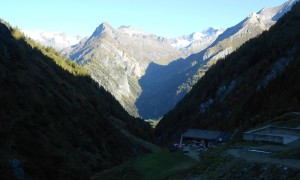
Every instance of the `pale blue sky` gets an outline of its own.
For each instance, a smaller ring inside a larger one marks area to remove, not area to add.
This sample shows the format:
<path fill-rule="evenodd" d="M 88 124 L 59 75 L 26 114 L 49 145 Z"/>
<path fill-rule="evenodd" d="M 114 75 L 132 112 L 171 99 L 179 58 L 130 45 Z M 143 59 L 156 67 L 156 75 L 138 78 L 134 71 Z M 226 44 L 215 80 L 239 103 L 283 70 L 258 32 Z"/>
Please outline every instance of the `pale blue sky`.
<path fill-rule="evenodd" d="M 200 31 L 210 26 L 227 28 L 236 24 L 253 12 L 256 12 L 265 7 L 271 7 L 280 5 L 288 0 L 219 0 L 215 1 L 209 0 L 149 0 L 145 1 L 141 0 L 46 0 L 48 1 L 40 0 L 2 0 L 1 5 L 0 17 L 13 25 L 25 30 L 41 30 L 53 32 L 65 32 L 70 35 L 76 35 L 89 36 L 104 20 L 116 28 L 122 25 L 131 25 L 146 32 L 168 37 L 175 37 L 192 33 L 196 31 Z"/>

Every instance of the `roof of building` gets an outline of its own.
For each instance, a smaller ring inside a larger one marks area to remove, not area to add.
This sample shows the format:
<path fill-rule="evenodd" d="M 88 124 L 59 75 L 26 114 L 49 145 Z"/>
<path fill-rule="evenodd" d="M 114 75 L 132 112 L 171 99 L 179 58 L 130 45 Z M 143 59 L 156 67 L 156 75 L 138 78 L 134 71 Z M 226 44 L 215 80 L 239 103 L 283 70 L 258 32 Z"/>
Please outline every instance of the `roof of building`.
<path fill-rule="evenodd" d="M 218 131 L 201 130 L 197 129 L 188 129 L 183 135 L 184 138 L 188 138 L 197 139 L 206 140 L 219 141 L 221 139 L 224 143 L 224 141 L 228 141 L 231 137 L 231 133 Z"/>

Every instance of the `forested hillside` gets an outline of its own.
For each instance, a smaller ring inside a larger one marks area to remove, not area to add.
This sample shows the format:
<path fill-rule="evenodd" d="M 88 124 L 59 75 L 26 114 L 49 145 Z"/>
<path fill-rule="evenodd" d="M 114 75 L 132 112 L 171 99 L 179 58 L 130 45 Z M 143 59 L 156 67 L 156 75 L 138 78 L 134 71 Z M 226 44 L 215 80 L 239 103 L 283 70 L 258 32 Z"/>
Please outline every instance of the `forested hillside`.
<path fill-rule="evenodd" d="M 63 58 L 51 48 L 44 48 L 27 38 L 19 31 L 1 20 L 0 27 L 0 173 L 0 179 L 12 179 L 16 177 L 28 179 L 87 179 L 94 173 L 118 164 L 137 156 L 156 150 L 156 146 L 147 142 L 153 139 L 151 127 L 145 122 L 129 115 L 113 97 L 90 78 L 85 70 L 80 67 L 75 63 Z"/>
<path fill-rule="evenodd" d="M 243 45 L 236 51 L 212 66 L 198 82 L 179 104 L 160 121 L 156 128 L 156 134 L 160 142 L 164 143 L 175 139 L 188 128 L 215 129 L 236 132 L 240 132 L 265 122 L 279 115 L 289 112 L 296 111 L 300 111 L 300 73 L 299 69 L 300 65 L 300 4 L 298 3 L 268 31 L 263 33 L 258 37 L 249 41 Z"/>

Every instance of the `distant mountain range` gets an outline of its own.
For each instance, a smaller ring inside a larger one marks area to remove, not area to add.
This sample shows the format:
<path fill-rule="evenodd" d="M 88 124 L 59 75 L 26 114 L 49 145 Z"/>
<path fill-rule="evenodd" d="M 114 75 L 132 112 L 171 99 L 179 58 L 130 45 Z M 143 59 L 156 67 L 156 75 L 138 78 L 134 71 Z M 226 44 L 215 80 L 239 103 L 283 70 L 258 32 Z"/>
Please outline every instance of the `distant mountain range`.
<path fill-rule="evenodd" d="M 170 45 L 181 51 L 185 57 L 186 56 L 198 52 L 209 46 L 218 36 L 224 32 L 224 29 L 220 28 L 219 29 L 211 27 L 199 32 L 195 32 L 189 35 L 185 35 L 180 37 L 169 39 Z M 39 30 L 33 31 L 29 31 L 23 30 L 24 34 L 29 37 L 43 45 L 47 47 L 50 46 L 54 48 L 59 51 L 61 51 L 64 53 L 72 46 L 79 44 L 81 40 L 85 40 L 84 38 L 78 35 L 76 36 L 69 36 L 63 32 L 48 32 Z M 136 37 L 149 36 L 150 34 L 131 26 L 119 26 L 118 31 L 131 37 Z M 156 35 L 151 34 L 155 37 Z M 161 38 L 168 39 L 163 37 Z"/>
<path fill-rule="evenodd" d="M 62 32 L 49 32 L 37 30 L 38 31 L 27 31 L 23 30 L 24 34 L 29 37 L 43 45 L 47 47 L 50 46 L 59 51 L 60 51 L 71 46 L 78 44 L 83 38 L 80 36 L 68 36 L 66 33 Z"/>
<path fill-rule="evenodd" d="M 263 9 L 257 13 L 253 13 L 236 25 L 225 30 L 223 29 L 209 28 L 200 32 L 195 32 L 189 35 L 171 39 L 150 34 L 136 28 L 129 26 L 125 26 L 115 29 L 105 22 L 100 25 L 89 38 L 81 39 L 81 43 L 63 50 L 65 55 L 88 69 L 94 79 L 108 91 L 112 93 L 128 112 L 133 115 L 148 119 L 157 119 L 161 117 L 176 105 L 176 104 L 192 87 L 205 73 L 208 69 L 220 59 L 230 54 L 248 40 L 256 37 L 264 31 L 269 29 L 280 17 L 288 11 L 296 1 L 291 0 L 278 7 Z M 50 40 L 44 42 L 54 42 Z"/>

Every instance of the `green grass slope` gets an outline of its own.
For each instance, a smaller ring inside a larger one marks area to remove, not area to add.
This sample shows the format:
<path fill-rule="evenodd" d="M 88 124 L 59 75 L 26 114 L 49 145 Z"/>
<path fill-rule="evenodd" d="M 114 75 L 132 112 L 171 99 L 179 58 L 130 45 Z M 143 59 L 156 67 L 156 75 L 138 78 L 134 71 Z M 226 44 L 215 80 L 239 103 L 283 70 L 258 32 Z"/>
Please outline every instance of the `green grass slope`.
<path fill-rule="evenodd" d="M 0 179 L 13 179 L 18 173 L 23 172 L 26 179 L 87 179 L 95 173 L 119 164 L 133 158 L 157 150 L 155 146 L 147 142 L 152 140 L 152 131 L 150 125 L 139 119 L 131 117 L 111 95 L 98 85 L 87 75 L 86 71 L 75 64 L 63 58 L 51 48 L 44 48 L 24 36 L 20 32 L 1 21 L 0 26 L 0 173 Z M 14 168 L 8 163 L 15 159 L 20 163 L 20 168 Z"/>
<path fill-rule="evenodd" d="M 194 166 L 197 162 L 197 161 L 185 155 L 181 152 L 170 152 L 163 151 L 151 154 L 138 158 L 120 166 L 116 167 L 112 169 L 96 175 L 92 178 L 93 180 L 112 179 L 137 179 L 135 180 L 141 179 L 145 180 L 160 179 L 164 179 L 169 177 L 175 174 L 182 173 L 186 170 Z"/>

